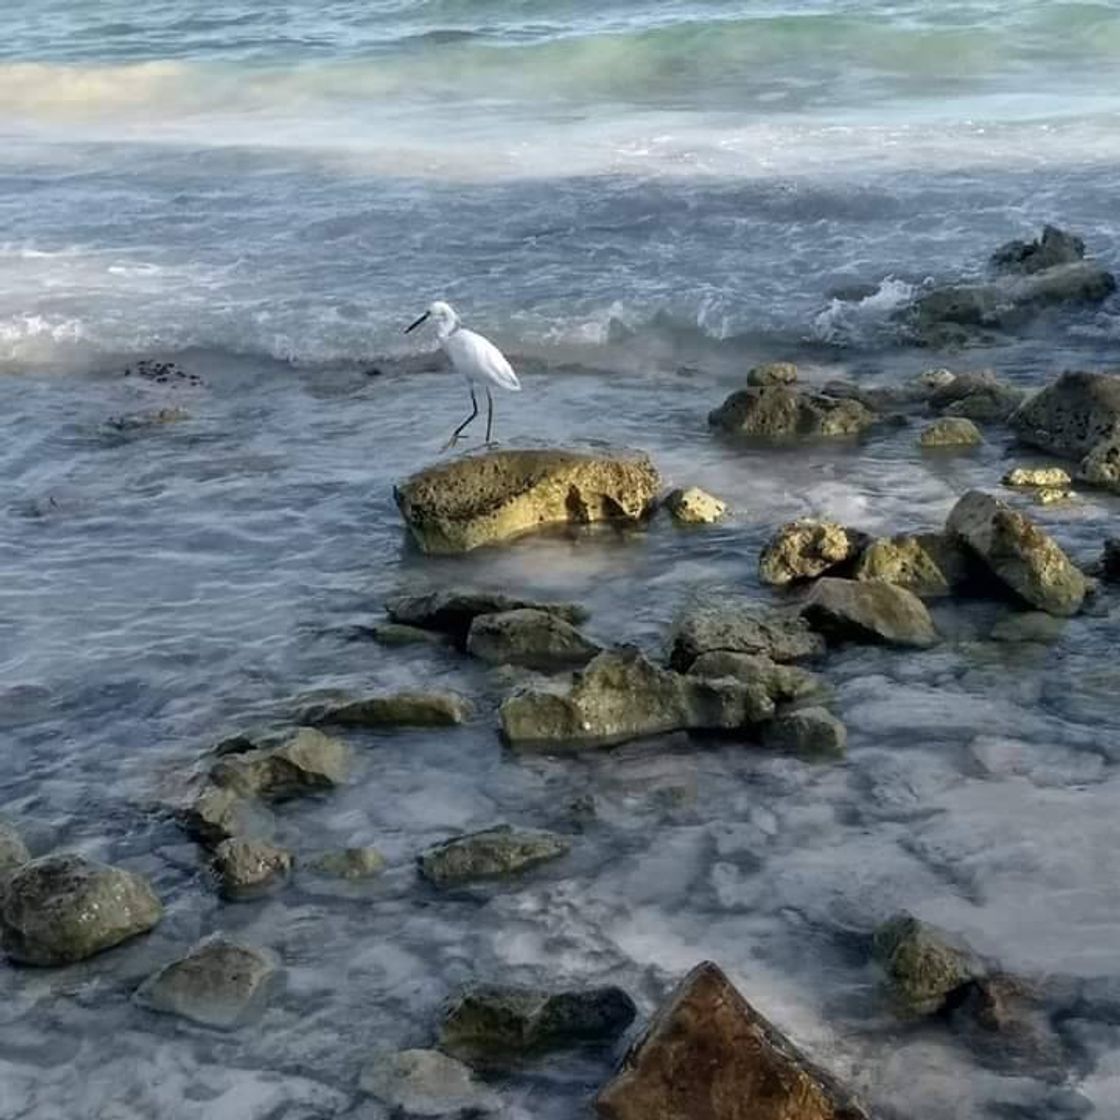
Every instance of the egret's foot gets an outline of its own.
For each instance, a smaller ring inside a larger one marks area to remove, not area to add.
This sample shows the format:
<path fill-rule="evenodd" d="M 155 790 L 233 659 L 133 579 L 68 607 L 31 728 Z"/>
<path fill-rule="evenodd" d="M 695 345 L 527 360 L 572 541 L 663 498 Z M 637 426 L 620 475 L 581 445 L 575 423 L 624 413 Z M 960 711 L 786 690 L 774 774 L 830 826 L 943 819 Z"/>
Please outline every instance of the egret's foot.
<path fill-rule="evenodd" d="M 499 449 L 501 446 L 500 441 L 494 440 L 485 442 L 483 446 L 486 450 L 490 450 Z"/>
<path fill-rule="evenodd" d="M 458 433 L 453 433 L 451 437 L 443 444 L 440 450 L 441 454 L 445 453 L 455 447 L 459 443 L 462 438 Z"/>

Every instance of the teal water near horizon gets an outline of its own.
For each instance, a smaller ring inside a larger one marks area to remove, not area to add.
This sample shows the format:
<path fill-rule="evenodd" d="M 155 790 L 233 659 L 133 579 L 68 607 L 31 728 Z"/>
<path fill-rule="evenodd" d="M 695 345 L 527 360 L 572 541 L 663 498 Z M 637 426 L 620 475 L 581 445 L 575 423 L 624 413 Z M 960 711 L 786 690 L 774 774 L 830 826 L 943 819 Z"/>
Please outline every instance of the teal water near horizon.
<path fill-rule="evenodd" d="M 906 347 L 891 314 L 928 281 L 980 276 L 994 247 L 1052 222 L 1080 233 L 1094 257 L 1120 272 L 1120 4 L 990 0 L 937 3 L 512 0 L 6 0 L 0 20 L 0 680 L 1 815 L 19 825 L 34 853 L 72 849 L 149 875 L 168 912 L 154 934 L 64 971 L 0 967 L 0 1120 L 397 1120 L 361 1087 L 361 1071 L 380 1050 L 433 1046 L 441 1005 L 473 979 L 559 987 L 621 983 L 646 1019 L 697 960 L 717 959 L 756 1006 L 888 1120 L 1120 1120 L 1120 889 L 1114 867 L 1120 787 L 1120 602 L 1106 586 L 1087 611 L 1037 640 L 994 640 L 1023 621 L 1007 603 L 953 599 L 932 605 L 944 641 L 925 652 L 860 645 L 832 652 L 818 668 L 849 735 L 846 757 L 821 764 L 748 745 L 664 736 L 604 752 L 514 756 L 497 739 L 496 706 L 534 675 L 431 648 L 385 649 L 367 639 L 386 595 L 467 585 L 582 603 L 598 643 L 634 642 L 660 661 L 674 616 L 689 601 L 785 603 L 757 579 L 757 555 L 778 525 L 801 516 L 829 517 L 877 536 L 938 529 L 966 489 L 1004 492 L 1085 565 L 1115 531 L 1120 496 L 1078 487 L 1076 501 L 1040 507 L 998 485 L 1006 468 L 1036 461 L 998 424 L 967 454 L 919 452 L 915 425 L 877 428 L 866 440 L 758 448 L 713 438 L 705 418 L 759 360 L 796 359 L 803 382 L 901 383 L 931 366 L 984 367 L 1028 391 L 1066 368 L 1116 368 L 1118 301 L 1059 312 L 986 346 L 951 354 Z M 470 402 L 407 323 L 441 296 L 510 354 L 525 390 L 496 400 L 496 437 L 505 443 L 644 447 L 670 486 L 701 485 L 729 503 L 726 521 L 687 534 L 660 516 L 637 532 L 542 535 L 462 557 L 421 557 L 405 538 L 391 494 L 400 478 L 430 463 Z M 202 855 L 173 818 L 225 735 L 285 722 L 307 692 L 424 688 L 469 695 L 476 714 L 462 729 L 350 734 L 355 773 L 342 789 L 276 806 L 276 840 L 297 854 L 292 884 L 251 904 L 220 901 Z M 957 932 L 999 967 L 1039 984 L 1050 1018 L 1043 1042 L 958 1035 L 946 1021 L 899 1023 L 865 950 L 872 927 L 902 908 Z M 269 948 L 284 962 L 284 981 L 248 1028 L 225 1035 L 137 1008 L 131 994 L 147 976 L 217 929 Z M 517 880 L 441 895 L 416 879 L 416 853 L 452 835 L 502 822 L 564 832 L 573 854 Z M 491 1077 L 505 1120 L 590 1120 L 592 1095 L 617 1065 L 624 1045 L 552 1056 Z M 386 874 L 365 884 L 328 881 L 307 867 L 321 851 L 372 844 L 386 856 Z M 139 359 L 173 360 L 188 376 L 142 375 Z"/>

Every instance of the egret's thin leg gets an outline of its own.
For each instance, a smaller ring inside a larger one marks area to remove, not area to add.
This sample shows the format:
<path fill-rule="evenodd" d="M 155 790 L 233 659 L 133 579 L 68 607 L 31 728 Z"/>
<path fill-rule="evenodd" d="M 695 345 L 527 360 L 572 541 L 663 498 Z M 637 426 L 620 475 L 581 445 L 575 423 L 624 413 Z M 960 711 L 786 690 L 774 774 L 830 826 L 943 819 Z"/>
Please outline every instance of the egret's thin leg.
<path fill-rule="evenodd" d="M 465 428 L 477 417 L 479 411 L 474 391 L 473 384 L 470 388 L 470 394 L 472 402 L 472 412 L 454 431 L 442 450 L 447 450 L 456 444 Z"/>
<path fill-rule="evenodd" d="M 485 442 L 488 446 L 491 441 L 491 435 L 493 415 L 493 402 L 490 389 L 487 386 L 486 391 L 488 403 L 488 410 L 486 436 Z"/>

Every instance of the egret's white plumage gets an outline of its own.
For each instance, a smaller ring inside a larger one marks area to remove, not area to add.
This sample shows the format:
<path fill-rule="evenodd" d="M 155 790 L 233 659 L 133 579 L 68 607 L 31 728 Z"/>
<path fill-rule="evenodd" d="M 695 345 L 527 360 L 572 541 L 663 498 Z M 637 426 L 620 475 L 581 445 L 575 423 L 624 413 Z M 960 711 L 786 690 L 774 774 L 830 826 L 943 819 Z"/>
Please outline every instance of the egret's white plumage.
<path fill-rule="evenodd" d="M 493 403 L 489 387 L 494 386 L 512 391 L 520 391 L 522 385 L 507 359 L 495 345 L 483 336 L 462 326 L 459 316 L 450 305 L 442 301 L 435 301 L 424 314 L 406 329 L 406 334 L 430 320 L 435 327 L 440 346 L 447 355 L 456 371 L 467 379 L 472 402 L 472 412 L 455 431 L 446 446 L 451 446 L 460 438 L 462 431 L 479 414 L 473 387 L 481 383 L 487 391 L 488 409 L 486 443 L 490 442 L 493 414 Z"/>

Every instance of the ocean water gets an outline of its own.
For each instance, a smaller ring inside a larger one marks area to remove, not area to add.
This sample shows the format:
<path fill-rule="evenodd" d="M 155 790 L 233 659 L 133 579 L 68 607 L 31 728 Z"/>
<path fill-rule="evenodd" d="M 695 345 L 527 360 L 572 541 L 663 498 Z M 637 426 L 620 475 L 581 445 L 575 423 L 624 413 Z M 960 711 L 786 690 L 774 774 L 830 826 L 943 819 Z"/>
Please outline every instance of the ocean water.
<path fill-rule="evenodd" d="M 845 762 L 820 766 L 747 748 L 660 740 L 577 757 L 512 757 L 496 739 L 496 704 L 525 677 L 433 651 L 389 651 L 354 638 L 393 590 L 472 584 L 577 600 L 591 608 L 590 634 L 659 652 L 673 614 L 694 595 L 767 597 L 754 575 L 757 551 L 780 521 L 822 513 L 878 533 L 937 527 L 965 488 L 990 488 L 1021 453 L 997 429 L 976 454 L 919 458 L 906 428 L 854 445 L 752 450 L 713 441 L 704 418 L 757 359 L 795 357 L 806 379 L 901 380 L 931 365 L 988 366 L 1028 388 L 1066 368 L 1116 365 L 1117 304 L 1047 317 L 1017 338 L 957 356 L 902 347 L 890 314 L 927 280 L 977 275 L 994 246 L 1054 221 L 1077 230 L 1102 262 L 1119 269 L 1120 2 L 587 2 L 6 0 L 0 39 L 0 703 L 0 813 L 20 824 L 36 853 L 72 847 L 148 873 L 169 907 L 154 936 L 60 973 L 0 968 L 0 1120 L 374 1120 L 384 1113 L 358 1090 L 358 1070 L 379 1049 L 431 1044 L 440 1002 L 469 979 L 624 984 L 647 1015 L 684 971 L 703 958 L 719 960 L 757 1006 L 886 1115 L 919 1119 L 1120 1117 L 1118 823 L 1117 600 L 1107 594 L 1048 647 L 990 642 L 996 605 L 939 606 L 945 643 L 925 654 L 853 648 L 823 666 L 852 739 Z M 701 484 L 728 500 L 732 516 L 712 531 L 683 535 L 659 520 L 642 533 L 535 539 L 457 559 L 421 558 L 402 537 L 391 484 L 431 460 L 468 407 L 464 389 L 403 326 L 440 296 L 507 349 L 526 390 L 497 400 L 497 436 L 507 442 L 644 446 L 671 484 Z M 376 844 L 391 868 L 369 886 L 328 885 L 306 874 L 267 901 L 224 905 L 169 811 L 218 738 L 273 719 L 309 689 L 417 686 L 452 687 L 476 700 L 477 718 L 456 732 L 353 736 L 358 772 L 344 791 L 282 807 L 279 834 L 300 856 L 343 844 Z M 901 906 L 956 930 L 1007 967 L 1066 992 L 1059 1021 L 1071 1058 L 1061 1073 L 995 1064 L 942 1028 L 897 1024 L 859 947 L 868 929 Z M 228 1037 L 146 1014 L 129 1001 L 142 977 L 217 928 L 244 935 L 282 956 L 286 984 L 258 1024 Z M 443 899 L 417 884 L 412 860 L 427 843 L 502 821 L 572 832 L 573 855 L 517 882 Z M 571 1055 L 529 1065 L 496 1082 L 514 1120 L 585 1117 L 618 1052 Z M 1033 511 L 1078 560 L 1092 559 L 1120 511 L 1117 499 L 1087 491 L 1075 505 Z M 186 411 L 177 423 L 122 429 L 111 418 L 164 407 Z M 139 358 L 175 360 L 199 382 L 137 377 Z M 564 806 L 590 795 L 598 816 L 578 826 Z"/>

